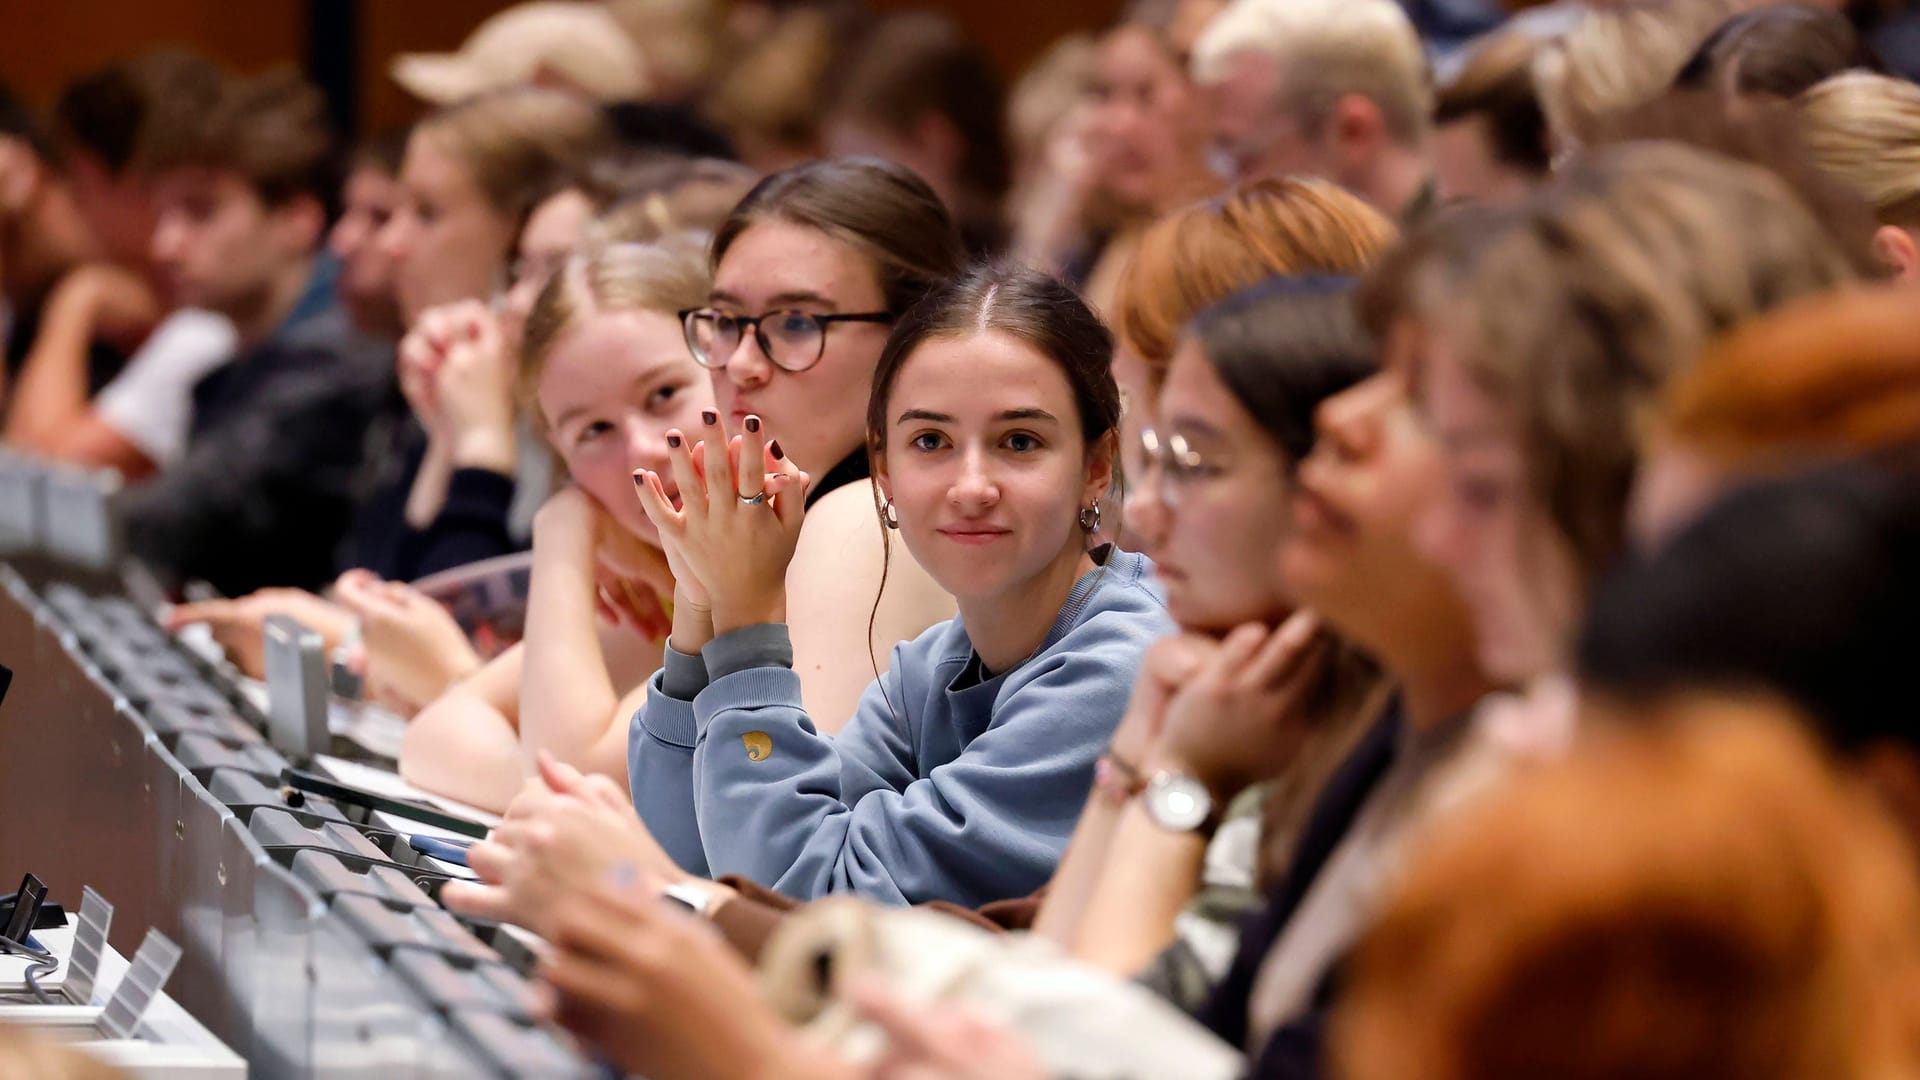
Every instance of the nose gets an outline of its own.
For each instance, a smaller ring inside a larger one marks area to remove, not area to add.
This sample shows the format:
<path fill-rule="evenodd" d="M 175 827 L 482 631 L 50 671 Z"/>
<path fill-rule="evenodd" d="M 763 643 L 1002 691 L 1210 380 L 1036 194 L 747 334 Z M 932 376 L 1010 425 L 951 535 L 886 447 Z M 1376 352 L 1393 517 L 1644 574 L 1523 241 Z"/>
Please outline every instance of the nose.
<path fill-rule="evenodd" d="M 368 231 L 367 226 L 355 214 L 348 213 L 342 215 L 328 236 L 328 248 L 334 256 L 344 262 L 350 261 L 367 239 Z"/>
<path fill-rule="evenodd" d="M 730 354 L 725 358 L 723 371 L 737 389 L 750 390 L 764 385 L 771 379 L 774 368 L 770 361 L 761 350 L 754 333 L 743 329 L 738 342 Z"/>
<path fill-rule="evenodd" d="M 1337 460 L 1356 461 L 1370 457 L 1378 447 L 1380 435 L 1379 422 L 1390 389 L 1378 375 L 1325 400 L 1315 411 L 1315 426 L 1319 439 Z"/>
<path fill-rule="evenodd" d="M 391 259 L 399 260 L 405 258 L 413 244 L 413 225 L 411 212 L 403 207 L 394 213 L 372 238 L 381 252 Z"/>
<path fill-rule="evenodd" d="M 999 494 L 997 483 L 992 476 L 988 456 L 982 448 L 975 446 L 968 449 L 962 456 L 959 474 L 955 478 L 949 490 L 949 501 L 964 514 L 975 514 L 985 511 L 997 503 Z"/>
<path fill-rule="evenodd" d="M 630 416 L 625 425 L 626 461 L 629 472 L 643 468 L 658 474 L 670 494 L 675 490 L 671 474 L 664 431 L 654 424 L 647 423 L 639 416 Z"/>
<path fill-rule="evenodd" d="M 1163 548 L 1171 521 L 1172 513 L 1163 496 L 1163 475 L 1158 463 L 1149 463 L 1138 470 L 1136 481 L 1130 484 L 1124 507 L 1124 522 L 1132 538 L 1139 543 L 1143 553 L 1151 556 Z"/>
<path fill-rule="evenodd" d="M 182 229 L 177 216 L 171 213 L 162 213 L 157 218 L 149 246 L 151 257 L 158 263 L 167 264 L 176 261 L 183 241 Z"/>

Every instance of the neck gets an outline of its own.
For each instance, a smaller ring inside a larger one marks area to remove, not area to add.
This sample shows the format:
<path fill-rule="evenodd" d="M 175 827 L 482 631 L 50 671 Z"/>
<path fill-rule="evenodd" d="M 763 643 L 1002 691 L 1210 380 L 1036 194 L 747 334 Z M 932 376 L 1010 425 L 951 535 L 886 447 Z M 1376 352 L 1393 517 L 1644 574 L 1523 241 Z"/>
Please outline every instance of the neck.
<path fill-rule="evenodd" d="M 312 275 L 315 260 L 309 255 L 288 262 L 239 310 L 225 312 L 234 324 L 243 346 L 251 347 L 265 341 L 280 325 L 298 302 Z"/>
<path fill-rule="evenodd" d="M 1076 531 L 1073 543 L 1037 575 L 991 597 L 955 599 L 970 640 L 988 672 L 999 674 L 1011 669 L 1038 650 L 1069 597 L 1078 578 L 1095 568 L 1093 561 L 1080 544 L 1082 536 Z"/>
<path fill-rule="evenodd" d="M 1404 213 L 1427 181 L 1428 173 L 1423 157 L 1417 151 L 1395 145 L 1385 150 L 1376 170 L 1358 192 L 1380 212 L 1390 218 L 1397 219 Z"/>
<path fill-rule="evenodd" d="M 1416 731 L 1431 731 L 1469 709 L 1493 688 L 1478 666 L 1470 650 L 1444 649 L 1422 656 L 1410 656 L 1405 659 L 1383 656 L 1381 661 L 1400 687 L 1403 714 L 1408 725 Z"/>

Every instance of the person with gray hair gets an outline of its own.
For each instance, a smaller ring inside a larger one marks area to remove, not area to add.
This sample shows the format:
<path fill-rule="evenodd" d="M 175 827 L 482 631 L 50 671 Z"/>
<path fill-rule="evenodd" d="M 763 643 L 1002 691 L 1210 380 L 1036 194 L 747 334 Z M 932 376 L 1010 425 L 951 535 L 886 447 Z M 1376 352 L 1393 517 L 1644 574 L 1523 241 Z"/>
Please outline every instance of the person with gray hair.
<path fill-rule="evenodd" d="M 1313 176 L 1335 181 L 1389 215 L 1416 217 L 1431 203 L 1427 142 L 1433 98 L 1429 71 L 1419 37 L 1400 6 L 1392 0 L 1234 0 L 1203 29 L 1192 50 L 1192 75 L 1210 98 L 1215 168 L 1232 179 L 1245 180 L 1281 175 Z"/>

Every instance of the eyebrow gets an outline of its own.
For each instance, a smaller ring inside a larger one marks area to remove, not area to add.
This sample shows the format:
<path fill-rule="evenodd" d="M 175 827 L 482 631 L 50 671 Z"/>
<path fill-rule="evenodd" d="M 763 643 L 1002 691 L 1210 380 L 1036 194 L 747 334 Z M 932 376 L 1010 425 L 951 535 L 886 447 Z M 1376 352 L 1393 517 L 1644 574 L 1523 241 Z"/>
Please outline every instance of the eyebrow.
<path fill-rule="evenodd" d="M 1186 414 L 1175 414 L 1168 426 L 1169 430 L 1178 430 L 1184 433 L 1200 434 L 1214 438 L 1226 438 L 1224 432 L 1206 419 Z"/>
<path fill-rule="evenodd" d="M 1046 410 L 1037 408 L 1007 409 L 993 417 L 998 421 L 1013 421 L 1032 420 L 1057 422 L 1058 418 Z M 916 420 L 935 423 L 955 423 L 955 418 L 949 415 L 922 409 L 907 409 L 897 418 L 896 423 L 904 423 L 911 420 Z"/>
<path fill-rule="evenodd" d="M 774 294 L 768 301 L 768 310 L 775 310 L 781 307 L 799 304 L 808 304 L 829 309 L 838 308 L 836 302 L 826 296 L 810 290 L 794 290 Z M 715 290 L 710 293 L 709 304 L 723 302 L 744 307 L 746 303 L 739 297 L 723 290 Z"/>
<path fill-rule="evenodd" d="M 661 360 L 648 368 L 629 382 L 629 387 L 640 385 L 656 381 L 676 363 L 672 360 Z M 553 429 L 557 431 L 566 427 L 570 421 L 604 403 L 598 401 L 572 407 L 559 413 L 552 422 Z"/>

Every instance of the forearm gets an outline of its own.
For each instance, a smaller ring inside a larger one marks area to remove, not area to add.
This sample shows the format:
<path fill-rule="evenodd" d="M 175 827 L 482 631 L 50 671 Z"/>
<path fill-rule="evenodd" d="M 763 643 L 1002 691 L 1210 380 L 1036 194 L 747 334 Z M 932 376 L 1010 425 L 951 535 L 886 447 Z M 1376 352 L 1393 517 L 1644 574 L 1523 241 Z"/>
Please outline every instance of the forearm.
<path fill-rule="evenodd" d="M 605 736 L 619 700 L 597 633 L 597 595 L 590 531 L 580 530 L 581 535 L 551 533 L 536 542 L 526 624 L 524 669 L 520 692 L 520 748 L 527 760 L 543 748 L 563 761 L 578 765 L 591 747 Z"/>
<path fill-rule="evenodd" d="M 88 350 L 92 337 L 91 320 L 82 313 L 58 308 L 50 311 L 25 362 L 16 385 L 4 432 L 6 444 L 31 452 L 51 454 L 68 427 L 86 413 L 88 397 Z"/>
<path fill-rule="evenodd" d="M 1061 864 L 1049 882 L 1033 927 L 1034 932 L 1069 950 L 1074 946 L 1096 888 L 1100 885 L 1120 821 L 1122 808 L 1097 789 L 1090 798 L 1077 824 Z"/>
<path fill-rule="evenodd" d="M 426 452 L 416 472 L 409 493 L 404 514 L 407 525 L 417 530 L 423 530 L 429 527 L 445 505 L 447 490 L 454 468 L 451 447 L 441 438 L 430 436 Z"/>
<path fill-rule="evenodd" d="M 518 744 L 512 723 L 504 713 L 462 687 L 456 687 L 417 715 L 410 723 L 404 736 L 399 764 L 402 776 L 418 787 L 495 812 L 502 812 L 522 787 L 526 775 L 518 754 Z"/>
<path fill-rule="evenodd" d="M 1206 839 L 1197 832 L 1172 832 L 1153 823 L 1137 798 L 1118 815 L 1119 819 L 1101 877 L 1081 917 L 1079 931 L 1071 950 L 1076 958 L 1125 978 L 1135 975 L 1175 939 L 1175 920 L 1199 890 L 1206 851 Z"/>

